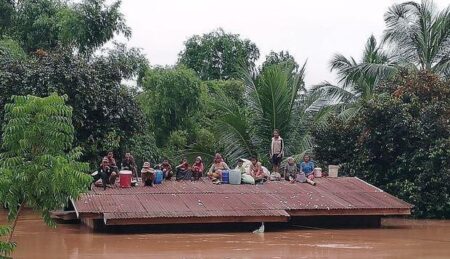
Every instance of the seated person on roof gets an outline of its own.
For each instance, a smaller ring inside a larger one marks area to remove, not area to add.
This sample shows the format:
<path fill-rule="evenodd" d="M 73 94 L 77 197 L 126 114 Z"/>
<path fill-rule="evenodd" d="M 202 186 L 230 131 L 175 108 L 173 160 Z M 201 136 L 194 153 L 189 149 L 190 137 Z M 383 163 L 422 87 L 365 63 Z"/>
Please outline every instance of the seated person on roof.
<path fill-rule="evenodd" d="M 173 175 L 172 168 L 168 160 L 169 159 L 164 159 L 160 166 L 161 169 L 164 175 L 164 178 L 167 180 L 171 180 L 171 178 Z"/>
<path fill-rule="evenodd" d="M 105 160 L 105 157 L 108 161 L 109 166 L 113 172 L 119 173 L 119 169 L 116 163 L 116 161 L 114 157 L 114 155 L 112 151 L 109 151 L 107 155 L 107 156 L 104 157 Z"/>
<path fill-rule="evenodd" d="M 176 179 L 177 181 L 182 180 L 190 180 L 192 175 L 192 173 L 190 170 L 190 166 L 186 158 L 183 158 L 181 162 L 177 167 L 176 165 Z"/>
<path fill-rule="evenodd" d="M 297 166 L 293 157 L 289 157 L 287 160 L 287 162 L 284 168 L 284 179 L 287 181 L 294 182 L 298 175 L 300 171 L 299 172 L 299 167 Z"/>
<path fill-rule="evenodd" d="M 137 165 L 136 165 L 134 157 L 130 154 L 132 153 L 127 152 L 126 154 L 125 152 L 125 156 L 122 161 L 122 169 L 124 170 L 128 170 L 132 171 L 133 175 L 136 176 L 137 176 Z"/>
<path fill-rule="evenodd" d="M 155 175 L 155 171 L 151 166 L 150 162 L 144 162 L 143 167 L 141 171 L 141 175 L 142 181 L 143 182 L 145 186 L 149 186 L 153 187 L 154 185 Z"/>
<path fill-rule="evenodd" d="M 313 185 L 315 185 L 315 182 L 313 182 L 314 176 L 314 164 L 311 160 L 310 162 L 310 156 L 306 154 L 303 157 L 303 163 L 302 161 L 299 165 L 298 163 L 299 175 L 299 177 L 303 178 L 303 174 L 306 178 L 305 181 L 301 180 L 304 182 L 307 182 Z"/>
<path fill-rule="evenodd" d="M 250 170 L 250 174 L 254 179 L 256 184 L 257 183 L 262 183 L 266 181 L 267 179 L 267 175 L 264 173 L 262 165 L 258 160 L 256 157 L 252 157 L 251 160 Z"/>
<path fill-rule="evenodd" d="M 220 153 L 216 153 L 214 160 L 214 161 L 207 174 L 210 179 L 215 183 L 216 183 L 220 182 L 222 171 L 227 170 L 229 170 L 229 168 L 227 164 L 224 161 Z"/>
<path fill-rule="evenodd" d="M 105 156 L 102 161 L 101 165 L 100 165 L 96 175 L 94 175 L 93 183 L 96 183 L 100 178 L 104 189 L 106 189 L 106 188 L 108 184 L 113 185 L 114 185 L 117 177 L 117 173 L 113 171 L 109 165 L 109 161 Z"/>
<path fill-rule="evenodd" d="M 202 158 L 199 156 L 198 156 L 195 161 L 193 165 L 192 166 L 192 172 L 194 180 L 198 180 L 202 177 L 204 169 L 204 164 L 203 166 Z"/>

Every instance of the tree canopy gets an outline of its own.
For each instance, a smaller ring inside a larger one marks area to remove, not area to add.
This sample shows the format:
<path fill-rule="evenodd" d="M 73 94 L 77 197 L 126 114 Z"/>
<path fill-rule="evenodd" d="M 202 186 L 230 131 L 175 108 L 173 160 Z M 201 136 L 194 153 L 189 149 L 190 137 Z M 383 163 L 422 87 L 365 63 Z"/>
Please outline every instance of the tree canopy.
<path fill-rule="evenodd" d="M 449 82 L 442 81 L 439 77 L 428 72 L 420 72 L 400 75 L 393 81 L 388 82 L 379 88 L 372 99 L 363 103 L 362 107 L 357 116 L 353 117 L 351 121 L 346 122 L 334 119 L 327 127 L 317 129 L 314 133 L 316 158 L 326 164 L 341 164 L 341 173 L 352 176 L 357 176 L 391 193 L 395 194 L 416 206 L 415 216 L 427 217 L 448 218 L 450 214 L 447 204 L 449 197 L 449 185 L 450 173 L 448 166 L 450 162 L 449 149 L 450 128 L 448 124 L 450 107 L 450 87 Z"/>
<path fill-rule="evenodd" d="M 126 25 L 123 16 L 120 12 L 120 1 L 115 1 L 110 5 L 106 5 L 104 0 L 84 0 L 79 2 L 55 0 L 24 0 L 20 1 L 6 0 L 0 4 L 1 17 L 0 20 L 0 38 L 7 36 L 18 41 L 26 52 L 32 52 L 38 49 L 50 50 L 59 46 L 73 48 L 81 52 L 91 52 L 101 46 L 113 37 L 117 33 L 123 33 L 126 37 L 130 36 L 131 31 Z"/>
<path fill-rule="evenodd" d="M 272 51 L 267 55 L 265 60 L 262 64 L 261 66 L 261 70 L 265 69 L 269 66 L 277 64 L 283 64 L 287 66 L 292 67 L 293 72 L 296 73 L 300 68 L 294 57 L 288 52 L 290 51 L 286 51 L 282 50 L 284 51 L 276 52 Z"/>
<path fill-rule="evenodd" d="M 6 123 L 3 128 L 2 144 L 0 156 L 0 199 L 3 205 L 8 207 L 9 211 L 8 215 L 10 220 L 16 219 L 21 208 L 25 205 L 39 211 L 47 224 L 54 224 L 50 216 L 50 211 L 64 207 L 70 198 L 76 199 L 82 192 L 86 191 L 91 179 L 90 175 L 85 173 L 89 171 L 89 164 L 79 162 L 81 155 L 79 148 L 71 149 L 75 133 L 71 118 L 72 114 L 72 108 L 64 103 L 67 96 L 63 97 L 53 94 L 44 98 L 30 96 L 12 96 L 13 102 L 5 106 L 6 113 L 5 115 Z"/>
<path fill-rule="evenodd" d="M 152 129 L 155 133 L 156 141 L 158 145 L 164 146 L 167 142 L 168 138 L 172 131 L 181 130 L 186 128 L 190 128 L 192 123 L 191 116 L 195 114 L 199 109 L 200 87 L 200 80 L 193 70 L 182 67 L 176 67 L 172 68 L 155 68 L 148 71 L 142 79 L 142 86 L 144 90 L 140 98 L 140 102 L 145 112 Z"/>
<path fill-rule="evenodd" d="M 94 58 L 90 60 L 82 56 L 78 56 L 66 51 L 52 51 L 44 56 L 33 56 L 25 60 L 17 60 L 6 57 L 0 57 L 0 88 L 3 92 L 0 96 L 0 114 L 3 114 L 3 107 L 11 95 L 26 95 L 31 94 L 39 96 L 47 96 L 54 92 L 62 95 L 66 94 L 68 98 L 67 103 L 73 107 L 73 121 L 76 131 L 76 143 L 84 148 L 86 156 L 95 161 L 102 152 L 107 152 L 110 147 L 105 145 L 104 138 L 111 134 L 115 134 L 119 139 L 119 143 L 124 144 L 130 135 L 141 132 L 144 126 L 143 115 L 136 102 L 133 90 L 123 86 L 121 82 L 125 75 L 132 74 L 133 68 L 125 67 L 123 62 L 114 55 Z"/>
<path fill-rule="evenodd" d="M 239 34 L 226 33 L 222 28 L 217 30 L 203 35 L 194 35 L 185 42 L 185 49 L 179 55 L 179 63 L 184 65 L 194 70 L 202 80 L 223 79 L 237 78 L 240 76 L 237 73 L 241 67 L 252 71 L 255 67 L 255 62 L 259 57 L 259 50 L 254 43 L 247 39 L 241 39 Z"/>

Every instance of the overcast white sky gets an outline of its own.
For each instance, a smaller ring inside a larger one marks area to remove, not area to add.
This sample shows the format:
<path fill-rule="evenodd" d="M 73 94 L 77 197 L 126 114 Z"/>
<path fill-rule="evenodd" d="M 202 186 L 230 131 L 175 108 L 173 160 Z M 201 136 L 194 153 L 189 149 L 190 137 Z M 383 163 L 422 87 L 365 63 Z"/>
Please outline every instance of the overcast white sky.
<path fill-rule="evenodd" d="M 173 65 L 177 60 L 178 54 L 183 48 L 183 42 L 194 34 L 204 34 L 221 26 L 225 31 L 238 34 L 253 41 L 259 48 L 261 55 L 258 65 L 262 62 L 267 54 L 272 50 L 276 51 L 287 50 L 295 57 L 298 63 L 302 63 L 308 58 L 306 78 L 307 87 L 325 80 L 334 81 L 334 75 L 330 73 L 328 63 L 333 54 L 340 53 L 360 58 L 365 41 L 372 33 L 379 39 L 384 28 L 383 15 L 392 4 L 404 1 L 390 0 L 313 0 L 309 1 L 291 0 L 226 0 L 152 0 L 148 1 L 140 0 L 122 0 L 122 11 L 125 15 L 128 24 L 132 29 L 133 35 L 127 45 L 142 48 L 152 65 Z M 450 0 L 434 0 L 440 9 L 450 5 Z"/>

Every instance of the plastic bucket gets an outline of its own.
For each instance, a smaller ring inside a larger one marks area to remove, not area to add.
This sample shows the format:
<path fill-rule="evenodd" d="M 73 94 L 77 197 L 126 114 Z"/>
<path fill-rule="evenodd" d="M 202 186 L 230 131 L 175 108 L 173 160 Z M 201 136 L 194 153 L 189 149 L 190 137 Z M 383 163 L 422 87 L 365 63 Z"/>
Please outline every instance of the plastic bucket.
<path fill-rule="evenodd" d="M 230 174 L 228 170 L 224 170 L 223 172 L 222 170 L 222 180 L 221 178 L 222 183 L 227 184 L 229 183 L 229 174 Z"/>
<path fill-rule="evenodd" d="M 338 165 L 329 165 L 328 170 L 328 176 L 331 177 L 338 177 L 338 173 L 339 167 Z"/>
<path fill-rule="evenodd" d="M 322 177 L 322 169 L 320 168 L 314 168 L 314 176 L 315 178 L 319 178 Z"/>
<path fill-rule="evenodd" d="M 130 188 L 131 186 L 132 175 L 132 171 L 126 170 L 124 170 L 119 172 L 119 177 L 120 187 L 123 188 Z"/>
<path fill-rule="evenodd" d="M 241 172 L 238 170 L 231 170 L 229 173 L 229 183 L 234 185 L 238 185 L 241 184 Z"/>
<path fill-rule="evenodd" d="M 160 170 L 156 170 L 155 173 L 155 178 L 154 183 L 157 184 L 161 184 L 163 180 L 164 176 L 164 173 Z"/>

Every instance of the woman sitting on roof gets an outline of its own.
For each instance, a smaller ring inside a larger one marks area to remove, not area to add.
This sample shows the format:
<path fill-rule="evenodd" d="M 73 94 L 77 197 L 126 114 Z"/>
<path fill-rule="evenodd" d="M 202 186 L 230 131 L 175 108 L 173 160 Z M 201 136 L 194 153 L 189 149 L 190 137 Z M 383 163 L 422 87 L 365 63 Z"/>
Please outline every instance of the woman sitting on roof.
<path fill-rule="evenodd" d="M 301 178 L 301 182 L 307 182 L 313 185 L 317 184 L 313 181 L 314 177 L 314 172 L 313 174 L 314 168 L 314 164 L 311 160 L 310 162 L 310 156 L 306 154 L 303 157 L 303 163 L 302 161 L 299 165 L 298 163 L 298 168 L 300 172 L 298 176 L 298 178 Z M 302 178 L 304 177 L 305 179 Z M 297 180 L 298 181 L 299 179 L 297 179 Z"/>
<path fill-rule="evenodd" d="M 229 168 L 227 164 L 224 161 L 220 153 L 216 153 L 214 160 L 214 161 L 207 174 L 209 178 L 214 182 L 212 183 L 220 183 L 221 175 L 222 175 L 222 171 L 227 170 L 229 170 Z"/>
<path fill-rule="evenodd" d="M 250 174 L 254 179 L 256 184 L 257 183 L 263 183 L 267 180 L 267 176 L 264 172 L 261 164 L 256 157 L 252 157 L 251 160 L 250 170 Z"/>
<path fill-rule="evenodd" d="M 295 182 L 296 178 L 300 171 L 299 170 L 298 166 L 297 166 L 293 157 L 289 157 L 287 160 L 287 163 L 285 167 L 284 168 L 284 177 L 286 181 L 290 181 L 291 183 Z"/>
<path fill-rule="evenodd" d="M 204 170 L 204 166 L 202 160 L 203 159 L 199 156 L 198 156 L 195 161 L 193 165 L 192 166 L 192 172 L 194 180 L 199 180 L 202 176 Z"/>

